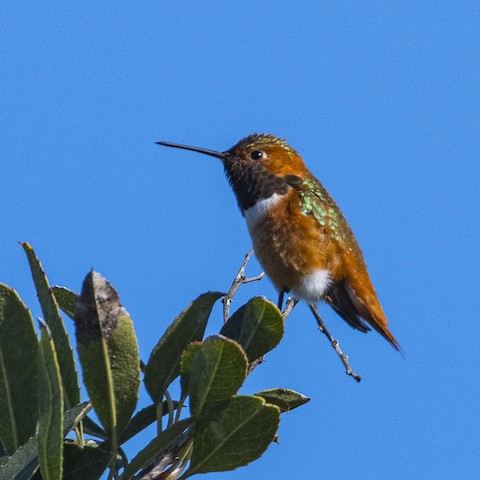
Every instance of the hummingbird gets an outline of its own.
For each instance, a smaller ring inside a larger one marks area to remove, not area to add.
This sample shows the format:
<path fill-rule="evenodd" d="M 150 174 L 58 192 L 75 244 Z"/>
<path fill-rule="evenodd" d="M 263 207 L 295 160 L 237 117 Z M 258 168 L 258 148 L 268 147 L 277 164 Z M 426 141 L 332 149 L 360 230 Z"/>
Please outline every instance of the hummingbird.
<path fill-rule="evenodd" d="M 325 188 L 310 171 L 297 151 L 289 145 L 285 139 L 266 133 L 260 134 L 254 133 L 242 139 L 230 149 L 223 152 L 168 142 L 156 142 L 161 145 L 193 151 L 218 158 L 222 162 L 226 176 L 236 197 L 238 205 L 246 221 L 257 259 L 279 293 L 279 308 L 282 309 L 283 295 L 289 292 L 295 299 L 307 301 L 311 308 L 321 301 L 325 301 L 353 328 L 363 332 L 375 329 L 396 349 L 400 351 L 400 345 L 390 331 L 388 322 L 370 278 L 362 252 L 352 230 L 338 206 Z"/>

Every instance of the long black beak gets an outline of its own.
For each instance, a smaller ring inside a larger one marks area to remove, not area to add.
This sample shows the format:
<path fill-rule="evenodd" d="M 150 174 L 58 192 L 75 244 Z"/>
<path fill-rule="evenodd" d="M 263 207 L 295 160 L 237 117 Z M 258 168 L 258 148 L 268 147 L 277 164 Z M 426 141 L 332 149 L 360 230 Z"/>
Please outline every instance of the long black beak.
<path fill-rule="evenodd" d="M 188 146 L 180 144 L 168 142 L 157 142 L 155 143 L 164 146 L 182 149 L 198 152 L 204 154 L 218 158 L 223 161 L 228 154 L 225 152 L 220 152 L 212 150 L 196 147 Z"/>

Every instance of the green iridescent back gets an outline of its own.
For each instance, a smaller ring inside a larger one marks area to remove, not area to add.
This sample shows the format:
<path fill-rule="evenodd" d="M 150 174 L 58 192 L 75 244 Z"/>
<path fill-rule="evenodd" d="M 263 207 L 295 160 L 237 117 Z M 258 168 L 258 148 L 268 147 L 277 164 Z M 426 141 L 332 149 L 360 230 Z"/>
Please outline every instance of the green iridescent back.
<path fill-rule="evenodd" d="M 311 177 L 304 180 L 302 187 L 299 192 L 301 200 L 301 210 L 304 215 L 313 215 L 319 224 L 323 227 L 328 230 L 330 236 L 340 243 L 341 243 L 345 250 L 354 253 L 359 258 L 364 259 L 358 244 L 352 231 L 345 218 L 333 199 L 328 192 L 316 178 Z"/>

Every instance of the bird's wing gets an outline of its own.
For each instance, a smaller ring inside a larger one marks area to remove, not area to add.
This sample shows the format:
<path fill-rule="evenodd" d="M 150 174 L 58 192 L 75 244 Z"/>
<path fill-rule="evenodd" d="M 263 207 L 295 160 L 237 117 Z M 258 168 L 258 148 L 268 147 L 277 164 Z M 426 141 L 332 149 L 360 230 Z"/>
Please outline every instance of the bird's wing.
<path fill-rule="evenodd" d="M 353 327 L 364 332 L 370 330 L 364 320 L 368 323 L 391 343 L 398 350 L 399 344 L 388 329 L 388 321 L 383 311 L 368 273 L 364 258 L 354 234 L 342 213 L 328 192 L 317 179 L 311 177 L 304 180 L 298 188 L 301 201 L 301 210 L 304 215 L 313 215 L 316 220 L 328 233 L 332 241 L 338 242 L 345 270 L 343 277 L 334 281 L 326 294 L 325 299 L 339 315 L 343 318 Z"/>

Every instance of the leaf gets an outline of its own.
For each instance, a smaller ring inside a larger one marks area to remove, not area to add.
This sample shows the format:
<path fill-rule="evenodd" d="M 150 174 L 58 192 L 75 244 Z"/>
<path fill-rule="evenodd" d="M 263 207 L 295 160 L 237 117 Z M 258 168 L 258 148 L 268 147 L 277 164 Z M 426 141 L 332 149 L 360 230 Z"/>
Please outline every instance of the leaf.
<path fill-rule="evenodd" d="M 97 437 L 104 440 L 107 439 L 108 436 L 104 429 L 95 422 L 88 416 L 86 416 L 83 420 L 82 424 L 84 432 L 85 433 L 92 436 Z"/>
<path fill-rule="evenodd" d="M 32 437 L 10 457 L 4 457 L 4 462 L 0 462 L 0 480 L 26 480 L 31 478 L 39 466 L 38 458 L 37 437 Z M 65 412 L 64 419 L 63 432 L 65 436 L 73 427 L 91 408 L 90 402 L 84 402 Z"/>
<path fill-rule="evenodd" d="M 67 442 L 64 446 L 64 473 L 63 480 L 98 480 L 101 476 L 108 466 L 112 459 L 112 453 L 103 449 L 97 445 L 93 446 L 87 445 L 83 447 L 71 442 Z"/>
<path fill-rule="evenodd" d="M 37 433 L 38 455 L 41 473 L 44 480 L 61 480 L 62 476 L 64 424 L 63 413 L 63 396 L 60 371 L 53 341 L 50 337 L 50 333 L 46 324 L 41 324 L 41 336 L 39 352 L 39 412 Z"/>
<path fill-rule="evenodd" d="M 158 403 L 168 386 L 180 373 L 180 361 L 183 350 L 192 342 L 202 340 L 207 322 L 214 304 L 223 294 L 218 292 L 209 292 L 201 295 L 195 300 L 182 312 L 168 328 L 153 350 L 147 363 L 145 370 L 144 384 L 154 403 Z"/>
<path fill-rule="evenodd" d="M 129 423 L 123 432 L 120 438 L 120 444 L 124 443 L 153 423 L 157 420 L 157 412 L 156 405 L 152 404 L 140 410 L 131 418 Z M 168 402 L 164 401 L 162 405 L 163 416 L 168 414 Z M 172 401 L 174 408 L 178 407 L 178 402 Z"/>
<path fill-rule="evenodd" d="M 153 403 L 137 412 L 130 420 L 127 426 L 121 435 L 119 443 L 122 444 L 124 443 L 148 426 L 153 423 L 157 420 L 156 411 L 156 407 Z M 166 408 L 163 411 L 168 412 Z M 167 402 L 164 402 L 165 407 Z"/>
<path fill-rule="evenodd" d="M 113 452 L 118 447 L 118 437 L 127 425 L 137 403 L 140 378 L 138 347 L 132 321 L 125 308 L 121 305 L 117 292 L 109 282 L 97 272 L 92 271 L 86 276 L 81 294 L 76 304 L 75 315 L 76 334 L 79 354 L 82 365 L 84 380 L 93 406 L 111 441 Z"/>
<path fill-rule="evenodd" d="M 25 444 L 17 449 L 13 455 L 7 458 L 5 463 L 0 466 L 0 480 L 29 480 L 38 468 L 37 445 L 36 437 L 31 437 Z"/>
<path fill-rule="evenodd" d="M 32 317 L 28 309 L 15 291 L 4 284 L 0 284 L 0 437 L 7 453 L 12 454 L 35 433 L 37 418 L 37 364 L 38 342 Z"/>
<path fill-rule="evenodd" d="M 92 407 L 91 403 L 89 401 L 85 401 L 73 407 L 65 412 L 64 415 L 63 436 L 67 435 L 78 423 L 84 419 Z"/>
<path fill-rule="evenodd" d="M 281 388 L 274 388 L 276 389 L 262 390 L 254 395 L 264 398 L 268 403 L 273 404 L 278 406 L 282 412 L 286 412 L 294 409 L 310 401 L 310 398 L 305 396 L 302 394 L 292 390 Z"/>
<path fill-rule="evenodd" d="M 245 379 L 247 371 L 247 359 L 244 352 L 236 342 L 225 337 L 219 336 L 213 336 L 208 338 L 201 344 L 193 358 L 189 376 L 190 409 L 193 416 L 198 417 L 218 403 L 228 399 L 236 393 Z"/>
<path fill-rule="evenodd" d="M 166 450 L 176 440 L 182 435 L 186 428 L 192 424 L 192 419 L 188 418 L 175 423 L 165 430 L 161 432 L 143 449 L 137 454 L 127 466 L 120 478 L 120 480 L 127 480 L 132 478 L 135 474 L 138 471 L 154 458 Z"/>
<path fill-rule="evenodd" d="M 262 297 L 254 297 L 249 302 L 238 309 L 227 321 L 220 331 L 221 334 L 238 342 L 246 352 L 249 362 L 252 362 L 277 346 L 283 336 L 284 330 L 284 321 L 280 310 L 271 302 Z"/>
<path fill-rule="evenodd" d="M 57 303 L 42 266 L 31 246 L 27 243 L 21 243 L 27 257 L 30 267 L 45 321 L 49 327 L 54 343 L 61 374 L 64 391 L 64 399 L 65 409 L 69 409 L 80 402 L 80 392 L 76 367 L 73 352 L 65 326 L 59 312 Z"/>
<path fill-rule="evenodd" d="M 181 380 L 181 385 L 182 397 L 187 395 L 189 392 L 189 388 L 190 372 L 194 357 L 202 343 L 203 342 L 194 342 L 187 346 L 187 347 L 182 354 L 180 366 Z"/>
<path fill-rule="evenodd" d="M 53 286 L 52 289 L 54 295 L 60 309 L 69 317 L 74 321 L 75 303 L 79 296 L 78 294 L 67 288 L 62 286 Z"/>
<path fill-rule="evenodd" d="M 261 456 L 274 439 L 279 424 L 280 410 L 275 406 L 267 404 L 261 397 L 248 396 L 236 396 L 217 406 L 196 424 L 193 442 L 193 451 L 189 469 L 181 478 L 185 478 L 194 474 L 230 470 L 246 465 Z"/>

